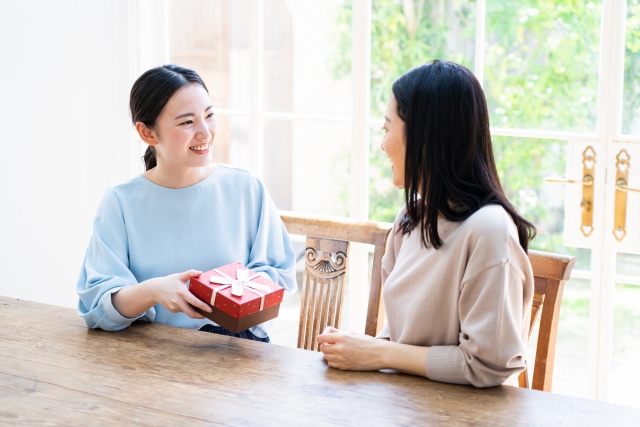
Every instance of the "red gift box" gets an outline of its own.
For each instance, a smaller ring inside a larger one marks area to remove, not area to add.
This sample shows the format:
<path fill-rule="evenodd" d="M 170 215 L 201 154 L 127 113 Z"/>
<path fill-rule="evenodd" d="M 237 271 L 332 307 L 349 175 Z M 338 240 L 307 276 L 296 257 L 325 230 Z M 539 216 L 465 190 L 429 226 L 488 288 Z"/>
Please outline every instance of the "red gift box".
<path fill-rule="evenodd" d="M 238 262 L 205 272 L 199 276 L 190 280 L 189 290 L 199 299 L 212 307 L 212 313 L 208 313 L 196 308 L 199 313 L 233 333 L 237 333 L 277 317 L 284 294 L 284 288 L 261 275 L 255 273 Z M 239 293 L 243 294 L 241 296 L 235 295 Z"/>

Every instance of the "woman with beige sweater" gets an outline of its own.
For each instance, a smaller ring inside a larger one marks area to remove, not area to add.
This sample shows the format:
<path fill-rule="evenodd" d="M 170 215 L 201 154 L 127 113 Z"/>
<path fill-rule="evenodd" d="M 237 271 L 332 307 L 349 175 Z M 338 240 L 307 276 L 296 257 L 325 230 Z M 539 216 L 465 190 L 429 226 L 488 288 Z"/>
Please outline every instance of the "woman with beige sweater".
<path fill-rule="evenodd" d="M 404 189 L 406 204 L 396 218 L 382 266 L 384 304 L 386 313 L 385 326 L 376 338 L 328 327 L 318 338 L 324 356 L 330 367 L 346 370 L 367 370 L 394 369 L 426 377 L 437 381 L 486 387 L 505 383 L 517 384 L 517 376 L 526 366 L 526 343 L 533 292 L 533 274 L 527 255 L 528 244 L 535 235 L 535 227 L 519 215 L 506 198 L 500 184 L 492 152 L 487 104 L 480 84 L 470 71 L 463 66 L 443 61 L 433 61 L 408 72 L 394 83 L 385 118 L 382 148 L 391 161 L 394 185 Z"/>

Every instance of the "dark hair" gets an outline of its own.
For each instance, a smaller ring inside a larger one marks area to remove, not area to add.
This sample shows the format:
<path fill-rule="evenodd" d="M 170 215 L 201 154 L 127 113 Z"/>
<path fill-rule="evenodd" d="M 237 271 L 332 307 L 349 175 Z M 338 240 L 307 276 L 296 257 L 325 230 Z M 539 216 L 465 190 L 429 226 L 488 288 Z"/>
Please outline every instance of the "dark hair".
<path fill-rule="evenodd" d="M 465 67 L 448 61 L 435 60 L 409 71 L 394 82 L 392 90 L 397 103 L 397 113 L 405 124 L 406 149 L 405 164 L 405 191 L 406 213 L 400 223 L 400 232 L 404 235 L 409 233 L 419 225 L 423 245 L 437 249 L 443 244 L 438 233 L 438 216 L 450 221 L 462 222 L 486 204 L 496 204 L 502 206 L 512 218 L 517 228 L 520 244 L 526 253 L 530 241 L 535 237 L 536 231 L 534 226 L 520 215 L 507 199 L 501 186 L 493 155 L 489 124 L 488 108 L 481 85 L 472 73 Z"/>
<path fill-rule="evenodd" d="M 168 64 L 148 70 L 138 78 L 131 89 L 130 98 L 130 108 L 132 123 L 142 122 L 150 129 L 155 129 L 157 120 L 168 101 L 179 89 L 192 83 L 198 84 L 207 90 L 206 86 L 200 76 L 193 70 L 172 64 Z M 142 159 L 147 171 L 157 166 L 155 147 L 148 146 Z"/>

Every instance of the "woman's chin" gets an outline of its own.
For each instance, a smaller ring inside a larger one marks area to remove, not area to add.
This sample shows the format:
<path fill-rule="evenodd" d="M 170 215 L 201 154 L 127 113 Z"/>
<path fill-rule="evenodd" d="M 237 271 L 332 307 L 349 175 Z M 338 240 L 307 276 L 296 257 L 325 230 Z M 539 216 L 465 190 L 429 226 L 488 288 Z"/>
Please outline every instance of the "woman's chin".
<path fill-rule="evenodd" d="M 191 167 L 200 168 L 209 166 L 212 162 L 212 159 L 210 155 L 208 156 L 204 156 L 194 161 L 189 162 L 189 166 Z"/>
<path fill-rule="evenodd" d="M 397 188 L 402 189 L 404 188 L 404 183 L 402 179 L 396 178 L 395 173 L 392 181 L 394 186 Z"/>

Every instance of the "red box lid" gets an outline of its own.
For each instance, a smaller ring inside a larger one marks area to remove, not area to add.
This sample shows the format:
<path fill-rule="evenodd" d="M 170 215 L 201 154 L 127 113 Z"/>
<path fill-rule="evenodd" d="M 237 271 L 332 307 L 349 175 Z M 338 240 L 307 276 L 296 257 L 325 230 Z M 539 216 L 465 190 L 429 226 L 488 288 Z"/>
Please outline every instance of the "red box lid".
<path fill-rule="evenodd" d="M 284 293 L 284 288 L 261 275 L 251 280 L 251 282 L 267 286 L 272 290 L 269 292 L 251 289 L 243 287 L 243 295 L 239 297 L 231 294 L 231 286 L 227 287 L 217 292 L 214 305 L 212 302 L 213 290 L 224 286 L 210 282 L 210 276 L 224 277 L 213 270 L 210 270 L 190 280 L 189 290 L 199 299 L 218 308 L 236 319 L 256 313 L 260 310 L 261 297 L 257 293 L 264 295 L 264 304 L 263 309 L 271 307 L 282 302 Z M 256 273 L 243 266 L 240 262 L 230 264 L 217 268 L 217 269 L 233 279 L 236 279 L 236 271 L 239 269 L 249 271 L 249 276 Z"/>

